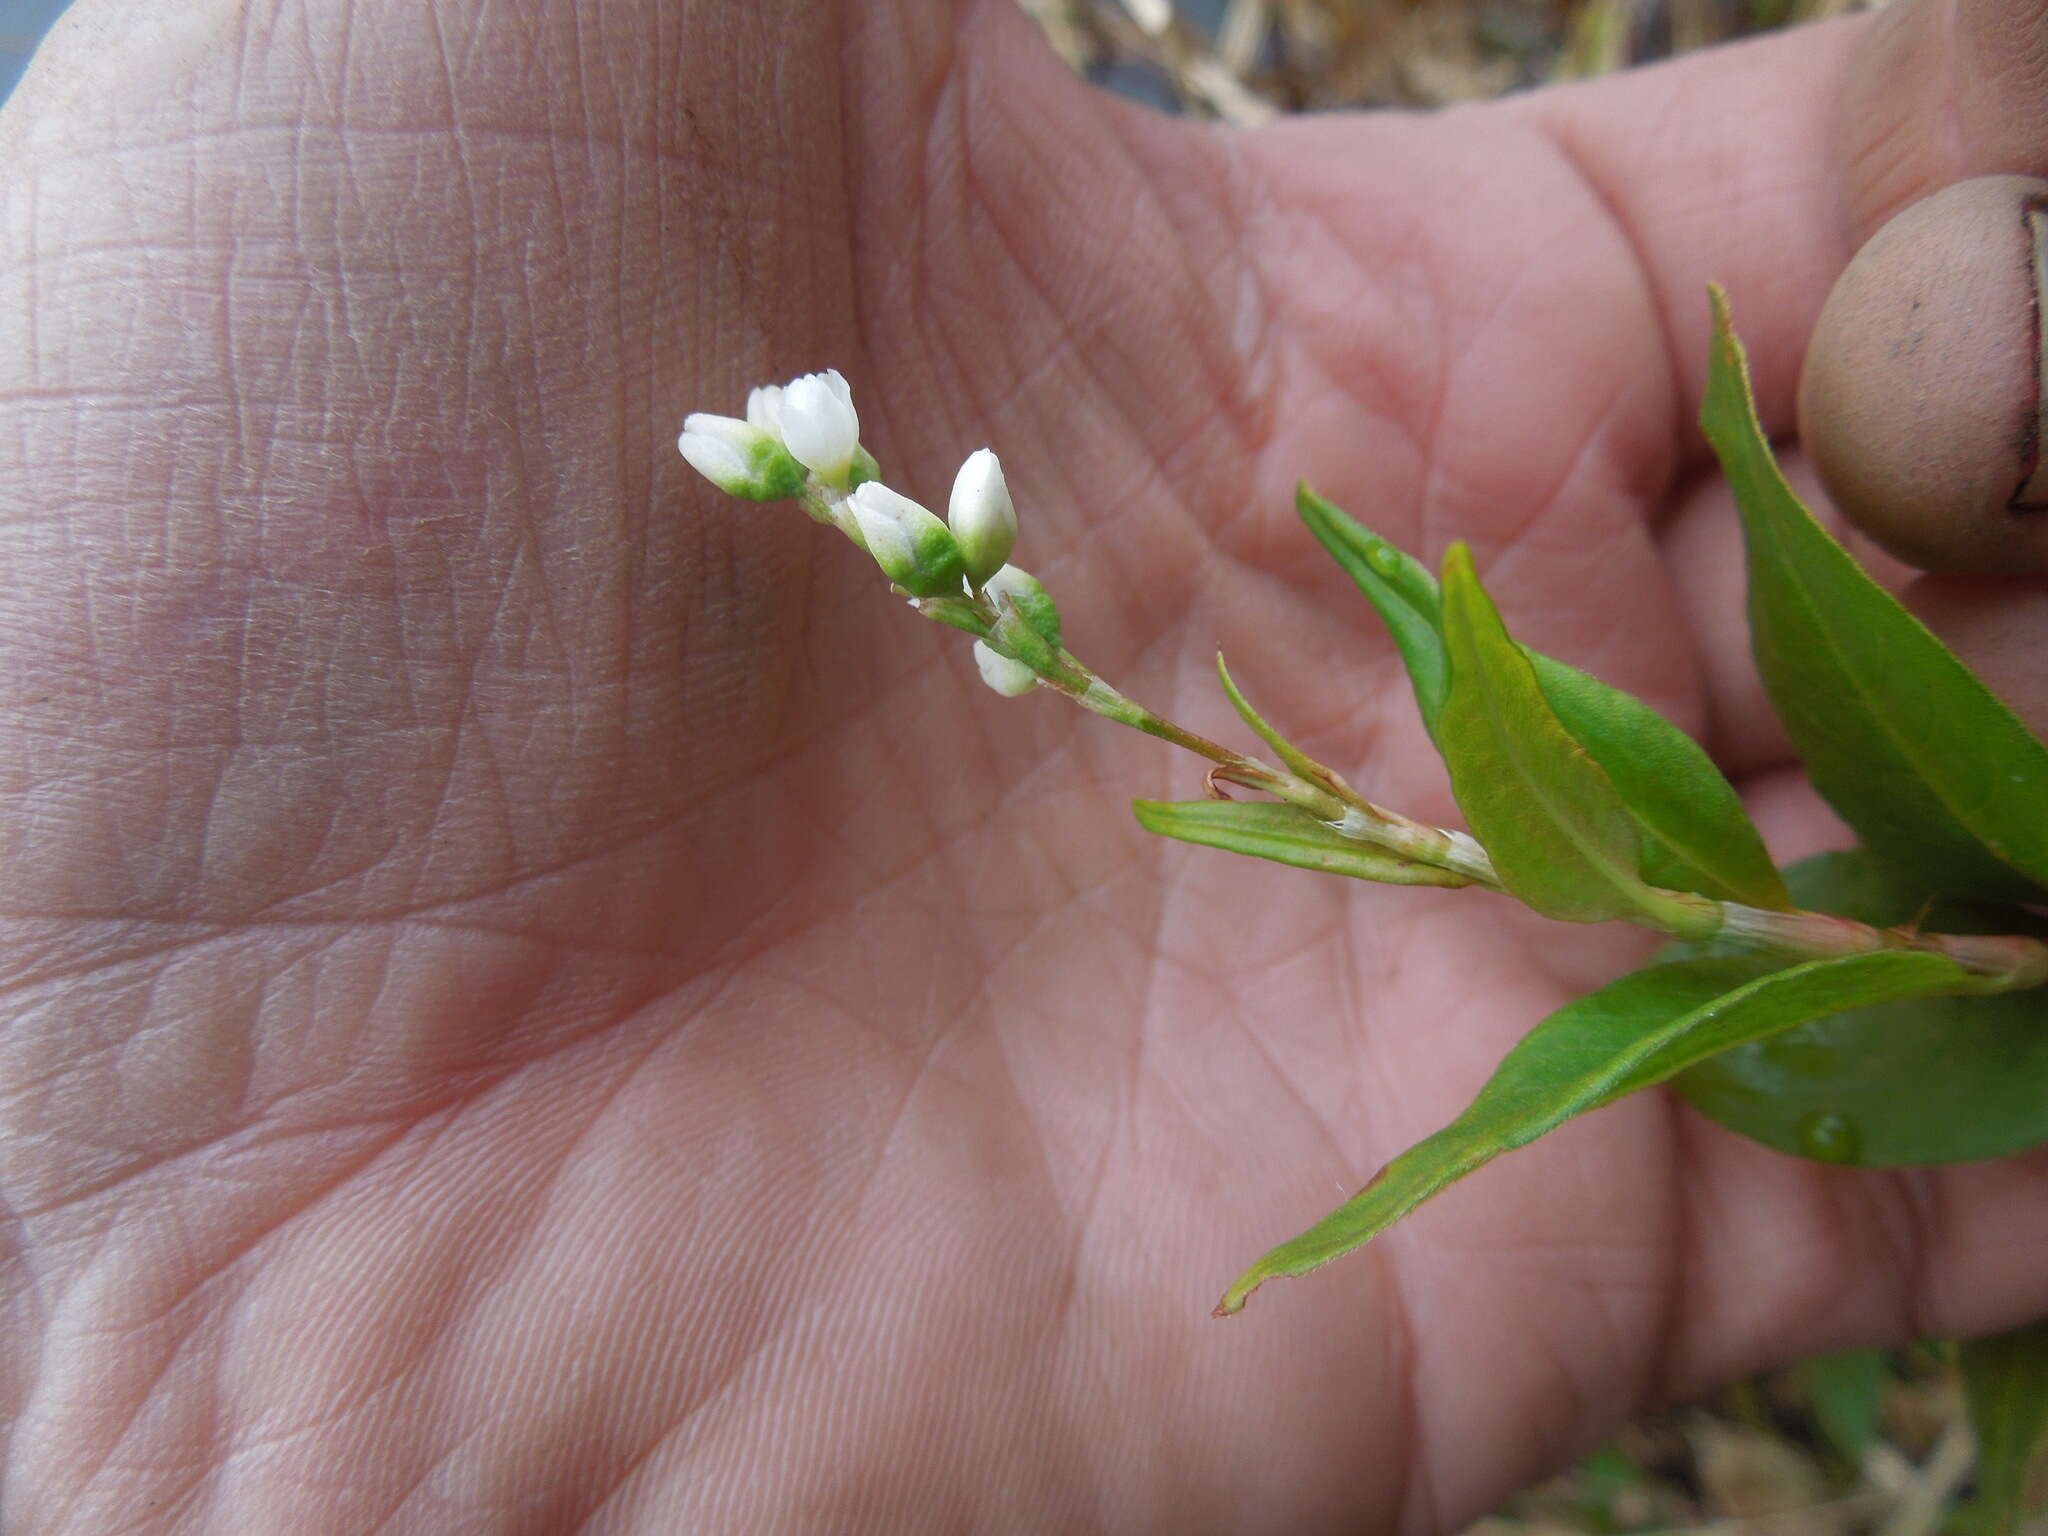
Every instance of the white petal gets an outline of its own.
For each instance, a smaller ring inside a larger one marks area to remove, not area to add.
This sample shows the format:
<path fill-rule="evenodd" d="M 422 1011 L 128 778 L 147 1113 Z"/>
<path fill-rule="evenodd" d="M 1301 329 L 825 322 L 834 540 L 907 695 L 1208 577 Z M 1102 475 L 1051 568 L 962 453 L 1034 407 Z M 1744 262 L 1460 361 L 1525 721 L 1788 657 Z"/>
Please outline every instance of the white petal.
<path fill-rule="evenodd" d="M 780 413 L 783 390 L 778 384 L 754 388 L 749 394 L 746 411 L 746 418 L 750 424 L 781 437 Z"/>
<path fill-rule="evenodd" d="M 795 379 L 783 391 L 779 407 L 782 438 L 791 454 L 812 471 L 830 482 L 843 480 L 859 442 L 859 423 L 845 381 L 835 371 L 824 375 L 812 374 Z"/>
<path fill-rule="evenodd" d="M 900 574 L 915 567 L 915 552 L 905 518 L 897 502 L 919 511 L 915 504 L 878 482 L 869 482 L 857 488 L 844 504 L 854 517 L 868 551 L 892 579 L 902 579 Z"/>
<path fill-rule="evenodd" d="M 739 419 L 710 413 L 694 412 L 686 417 L 683 427 L 685 433 L 718 438 L 731 443 L 743 451 L 758 439 L 759 429 L 747 422 Z"/>
<path fill-rule="evenodd" d="M 1036 686 L 1037 678 L 1028 666 L 996 651 L 978 638 L 973 647 L 975 659 L 982 679 L 987 686 L 1004 697 L 1017 697 Z"/>
<path fill-rule="evenodd" d="M 694 430 L 685 430 L 678 438 L 678 449 L 689 464 L 708 480 L 727 489 L 750 478 L 749 466 L 744 456 L 731 442 L 721 436 Z"/>

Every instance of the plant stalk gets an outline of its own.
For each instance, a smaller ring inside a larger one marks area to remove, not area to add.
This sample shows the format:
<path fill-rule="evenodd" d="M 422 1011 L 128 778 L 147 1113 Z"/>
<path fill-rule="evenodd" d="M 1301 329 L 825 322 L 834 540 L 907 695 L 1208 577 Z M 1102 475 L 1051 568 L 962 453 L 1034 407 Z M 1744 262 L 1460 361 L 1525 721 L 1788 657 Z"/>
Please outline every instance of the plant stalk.
<path fill-rule="evenodd" d="M 1455 873 L 1472 884 L 1507 894 L 1485 848 L 1466 832 L 1430 826 L 1368 801 L 1341 783 L 1314 783 L 1189 731 L 1124 695 L 1063 648 L 1052 649 L 1048 662 L 1033 667 L 1042 683 L 1094 713 L 1191 752 L 1217 765 L 1214 776 L 1267 794 L 1302 809 L 1343 836 L 1384 849 L 1405 860 Z M 1930 934 L 1903 927 L 1885 928 L 1813 911 L 1772 911 L 1686 892 L 1652 888 L 1653 901 L 1631 921 L 1686 941 L 1714 943 L 1809 960 L 1892 950 L 1942 955 L 1978 979 L 1973 991 L 1998 992 L 2048 985 L 2048 944 L 2028 936 Z M 983 598 L 972 602 L 950 599 L 914 603 L 928 616 L 986 637 L 997 617 Z"/>

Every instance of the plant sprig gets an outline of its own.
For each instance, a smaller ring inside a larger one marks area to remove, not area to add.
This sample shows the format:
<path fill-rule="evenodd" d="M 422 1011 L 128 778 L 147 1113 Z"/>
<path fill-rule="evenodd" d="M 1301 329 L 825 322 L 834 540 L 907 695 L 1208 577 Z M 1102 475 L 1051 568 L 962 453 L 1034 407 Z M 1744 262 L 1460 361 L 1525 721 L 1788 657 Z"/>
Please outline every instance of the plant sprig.
<path fill-rule="evenodd" d="M 1217 658 L 1222 690 L 1278 765 L 1189 731 L 1124 694 L 1067 649 L 1059 606 L 1034 575 L 1011 563 L 1019 522 L 996 455 L 982 448 L 960 467 L 944 520 L 882 481 L 841 376 L 827 372 L 751 393 L 745 419 L 691 415 L 678 446 L 693 465 L 735 496 L 793 500 L 866 551 L 912 609 L 971 636 L 982 680 L 1005 697 L 1048 688 L 1101 715 L 1197 754 L 1209 763 L 1207 801 L 1136 803 L 1140 824 L 1162 835 L 1301 867 L 1387 883 L 1491 889 L 1561 921 L 1627 921 L 1680 940 L 1680 951 L 1563 1008 L 1534 1028 L 1457 1121 L 1397 1159 L 1326 1220 L 1262 1257 L 1226 1294 L 1218 1312 L 1235 1312 L 1264 1278 L 1305 1273 L 1357 1247 L 1441 1187 L 1588 1109 L 1832 1021 L 1919 1007 L 1964 1009 L 2048 983 L 2048 944 L 2027 912 L 2008 904 L 2006 928 L 1975 922 L 1947 930 L 1795 904 L 1733 788 L 1698 745 L 1640 701 L 1514 641 L 1462 544 L 1452 545 L 1439 578 L 1302 486 L 1300 514 L 1389 625 L 1470 831 L 1435 827 L 1374 802 L 1267 723 Z M 1703 420 L 1741 505 L 1750 560 L 1752 624 L 1766 681 L 1822 791 L 1886 860 L 1881 878 L 1906 878 L 1926 893 L 2048 902 L 2048 752 L 1942 645 L 1856 568 L 1784 485 L 1757 422 L 1742 354 L 1715 290 L 1716 337 Z M 1828 1161 L 1857 1161 L 1862 1141 L 1846 1111 L 1800 1149 Z M 1945 741 L 1914 727 L 1932 712 L 1965 724 Z M 2020 1115 L 2032 1139 L 2048 1138 L 2048 1118 Z M 1270 798 L 1227 799 L 1223 784 Z"/>
<path fill-rule="evenodd" d="M 1748 881 L 1772 906 L 1714 896 L 1715 877 L 1658 887 L 1635 871 L 1646 816 L 1613 789 L 1604 765 L 1643 745 L 1656 768 L 1677 731 L 1634 700 L 1633 732 L 1596 757 L 1568 730 L 1552 705 L 1561 690 L 1578 699 L 1579 722 L 1626 697 L 1562 666 L 1512 643 L 1462 544 L 1452 546 L 1442 587 L 1405 556 L 1352 523 L 1304 485 L 1302 512 L 1328 543 L 1335 528 L 1368 551 L 1377 570 L 1398 573 L 1411 604 L 1437 636 L 1430 677 L 1445 679 L 1437 697 L 1417 687 L 1451 765 L 1461 804 L 1515 863 L 1505 875 L 1479 836 L 1418 821 L 1371 801 L 1283 737 L 1252 708 L 1218 656 L 1220 683 L 1239 714 L 1285 765 L 1278 767 L 1181 726 L 1124 694 L 1066 648 L 1058 605 L 1034 575 L 1008 562 L 1017 534 L 1016 514 L 996 454 L 981 448 L 962 465 L 945 521 L 887 485 L 859 442 L 850 393 L 835 371 L 753 391 L 747 420 L 692 414 L 681 439 L 685 458 L 725 490 L 754 500 L 797 498 L 816 521 L 833 525 L 876 559 L 895 593 L 923 616 L 973 636 L 984 682 L 1007 697 L 1045 687 L 1098 714 L 1208 759 L 1210 788 L 1222 782 L 1270 795 L 1341 839 L 1370 846 L 1403 866 L 1513 896 L 1563 921 L 1627 920 L 1677 938 L 1809 959 L 1901 950 L 1945 957 L 1973 977 L 1972 990 L 2000 990 L 2048 983 L 2048 946 L 2030 936 L 1947 935 L 1786 909 L 1775 873 Z M 1688 769 L 1713 773 L 1722 824 L 1739 817 L 1736 839 L 1762 848 L 1730 788 L 1700 753 Z M 1208 817 L 1195 840 L 1224 848 L 1235 816 L 1252 826 L 1252 802 Z M 1144 802 L 1153 830 L 1181 835 L 1156 802 Z M 706 441 L 733 447 L 732 457 L 706 453 Z"/>

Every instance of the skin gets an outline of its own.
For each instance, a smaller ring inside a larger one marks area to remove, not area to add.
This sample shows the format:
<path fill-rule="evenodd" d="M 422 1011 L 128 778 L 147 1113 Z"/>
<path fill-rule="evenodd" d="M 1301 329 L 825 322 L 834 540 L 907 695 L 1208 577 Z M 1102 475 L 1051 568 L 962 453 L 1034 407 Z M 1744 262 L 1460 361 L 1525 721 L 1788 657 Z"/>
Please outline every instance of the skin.
<path fill-rule="evenodd" d="M 970 449 L 997 446 L 1025 520 L 1019 555 L 1061 598 L 1075 650 L 1139 699 L 1237 740 L 1208 669 L 1219 644 L 1256 702 L 1382 800 L 1424 817 L 1454 816 L 1386 640 L 1290 515 L 1298 475 L 1429 559 L 1462 535 L 1522 637 L 1640 692 L 1711 741 L 1787 856 L 1843 838 L 1798 783 L 1742 654 L 1733 521 L 1693 430 L 1710 276 L 1730 287 L 1773 429 L 1786 430 L 1803 337 L 1847 253 L 1894 207 L 1952 178 L 2048 161 L 2048 24 L 2033 7 L 1924 3 L 1582 88 L 1437 117 L 1319 118 L 1244 136 L 1150 119 L 1075 86 L 1005 0 L 958 4 L 185 4 L 85 0 L 0 121 L 0 860 L 0 1526 L 9 1531 L 1448 1530 L 1598 1438 L 1629 1411 L 1761 1364 L 1843 1345 L 2004 1328 L 2048 1310 L 2048 1159 L 1901 1175 L 1809 1168 L 1724 1135 L 1656 1093 L 1627 1100 L 1495 1165 L 1342 1266 L 1265 1291 L 1232 1323 L 1205 1316 L 1226 1280 L 1454 1112 L 1537 1018 L 1646 953 L 1632 931 L 1552 926 L 1485 895 L 1368 889 L 1145 839 L 1124 801 L 1199 793 L 1200 766 L 1042 696 L 1004 702 L 979 687 L 962 639 L 909 618 L 855 549 L 786 508 L 741 507 L 694 480 L 670 446 L 686 409 L 738 410 L 748 384 L 839 366 L 891 484 L 934 503 Z"/>
<path fill-rule="evenodd" d="M 2038 734 L 2048 735 L 2048 691 L 2033 653 L 2043 633 L 2048 633 L 2048 581 L 2036 576 L 2011 583 L 1994 583 L 1985 578 L 1922 574 L 1897 594 L 1911 611 L 1961 653 L 1967 655 L 1977 676 Z"/>
<path fill-rule="evenodd" d="M 2034 475 L 2040 426 L 2041 358 L 2030 212 L 2048 198 L 2048 181 L 2000 175 L 1963 181 L 1909 207 L 1866 244 L 1833 289 L 1810 338 L 1798 396 L 1799 437 L 1841 511 L 1900 558 L 1925 570 L 2005 576 L 2039 572 L 2048 560 L 2048 537 Z"/>

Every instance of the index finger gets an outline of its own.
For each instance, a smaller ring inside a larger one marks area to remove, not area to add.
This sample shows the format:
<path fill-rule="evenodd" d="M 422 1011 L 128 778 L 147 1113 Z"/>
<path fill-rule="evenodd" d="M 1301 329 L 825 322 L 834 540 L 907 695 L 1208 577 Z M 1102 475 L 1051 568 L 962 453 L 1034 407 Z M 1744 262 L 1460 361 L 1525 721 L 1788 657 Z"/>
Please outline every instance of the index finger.
<path fill-rule="evenodd" d="M 1896 209 L 1958 179 L 2001 171 L 2038 171 L 2048 164 L 2048 16 L 2036 0 L 1906 0 L 1879 16 L 1818 25 L 1580 86 L 1535 94 L 1515 106 L 1566 150 L 1631 243 L 1657 301 L 1681 398 L 1692 413 L 1704 381 L 1709 324 L 1704 289 L 1713 280 L 1728 288 L 1753 361 L 1760 413 L 1769 432 L 1790 432 L 1799 364 L 1818 309 L 1855 247 Z"/>

